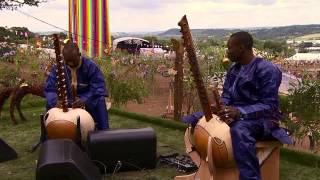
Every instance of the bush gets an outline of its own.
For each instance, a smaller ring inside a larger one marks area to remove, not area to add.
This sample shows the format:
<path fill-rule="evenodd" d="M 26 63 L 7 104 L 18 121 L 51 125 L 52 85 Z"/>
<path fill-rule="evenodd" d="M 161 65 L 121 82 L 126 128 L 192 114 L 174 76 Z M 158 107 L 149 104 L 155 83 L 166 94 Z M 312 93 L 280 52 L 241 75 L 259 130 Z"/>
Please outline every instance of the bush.
<path fill-rule="evenodd" d="M 129 101 L 135 101 L 141 104 L 144 97 L 148 96 L 149 92 L 145 81 L 142 76 L 137 63 L 131 65 L 130 61 L 135 57 L 135 61 L 137 57 L 129 55 L 125 55 L 121 56 L 121 54 L 115 54 L 114 57 L 108 58 L 101 58 L 95 59 L 96 63 L 99 65 L 101 70 L 104 75 L 108 91 L 111 98 L 114 106 L 118 107 L 123 104 L 125 104 Z"/>
<path fill-rule="evenodd" d="M 308 135 L 312 137 L 312 141 L 319 142 L 320 138 L 320 123 L 319 125 L 320 118 L 320 80 L 311 80 L 305 77 L 303 77 L 301 81 L 298 85 L 293 86 L 289 91 L 290 94 L 286 97 L 281 97 L 281 106 L 284 112 L 289 113 L 293 113 L 293 116 L 297 117 L 300 120 L 297 122 L 293 122 L 288 118 L 285 122 L 287 126 L 293 130 L 294 134 L 297 138 L 302 138 Z"/>
<path fill-rule="evenodd" d="M 17 78 L 19 77 L 19 73 L 15 68 L 11 68 L 7 65 L 1 65 L 0 68 L 0 83 L 2 86 L 9 87 L 17 85 Z"/>

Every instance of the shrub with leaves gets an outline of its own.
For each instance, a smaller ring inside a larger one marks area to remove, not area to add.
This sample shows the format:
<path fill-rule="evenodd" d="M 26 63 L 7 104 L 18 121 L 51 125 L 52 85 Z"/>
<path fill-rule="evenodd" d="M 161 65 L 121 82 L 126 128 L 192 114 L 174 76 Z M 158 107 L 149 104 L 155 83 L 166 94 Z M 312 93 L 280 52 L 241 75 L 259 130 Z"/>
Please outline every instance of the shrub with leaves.
<path fill-rule="evenodd" d="M 9 67 L 5 65 L 1 65 L 0 68 L 0 83 L 2 87 L 11 87 L 17 85 L 17 79 L 19 75 L 19 73 L 15 68 Z"/>
<path fill-rule="evenodd" d="M 298 85 L 294 85 L 289 91 L 290 94 L 285 98 L 282 98 L 281 104 L 283 111 L 289 113 L 293 113 L 293 117 L 296 117 L 300 120 L 296 122 L 292 122 L 292 118 L 288 118 L 284 123 L 292 130 L 296 138 L 302 138 L 306 136 L 311 136 L 315 142 L 319 142 L 320 138 L 320 80 L 310 80 L 309 78 L 303 77 L 301 81 L 300 81 Z"/>
<path fill-rule="evenodd" d="M 104 75 L 108 91 L 111 98 L 114 106 L 118 107 L 123 104 L 125 104 L 130 101 L 135 101 L 142 104 L 143 98 L 147 96 L 149 92 L 145 81 L 138 68 L 139 68 L 138 64 L 131 64 L 130 62 L 131 58 L 137 58 L 135 57 L 129 57 L 125 55 L 121 56 L 121 54 L 115 54 L 116 57 L 96 59 L 96 63 L 100 66 L 100 68 Z"/>

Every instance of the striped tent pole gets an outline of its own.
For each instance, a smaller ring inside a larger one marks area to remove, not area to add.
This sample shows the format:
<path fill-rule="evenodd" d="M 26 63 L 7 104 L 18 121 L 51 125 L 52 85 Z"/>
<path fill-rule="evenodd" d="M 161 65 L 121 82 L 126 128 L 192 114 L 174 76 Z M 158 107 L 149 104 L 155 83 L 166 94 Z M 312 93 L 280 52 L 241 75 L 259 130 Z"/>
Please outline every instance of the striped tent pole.
<path fill-rule="evenodd" d="M 98 39 L 99 43 L 98 52 L 98 56 L 100 56 L 101 58 L 103 51 L 103 4 L 104 0 L 100 0 L 99 3 L 98 8 L 99 16 L 98 20 L 99 28 L 98 34 L 99 33 Z"/>
<path fill-rule="evenodd" d="M 96 46 L 97 44 L 95 35 L 97 31 L 96 28 L 96 9 L 97 5 L 95 4 L 97 4 L 96 0 L 92 0 L 91 3 L 92 1 L 91 5 L 92 9 L 91 13 L 92 17 L 91 20 L 92 24 L 91 29 L 92 27 L 91 36 L 92 44 L 91 46 L 92 52 L 91 52 L 93 56 L 96 56 Z"/>
<path fill-rule="evenodd" d="M 110 49 L 111 47 L 111 38 L 110 27 L 110 23 L 109 8 L 109 0 L 106 0 L 106 16 L 105 14 L 106 18 L 106 23 L 105 21 L 106 25 L 106 32 L 107 44 L 107 48 Z"/>
<path fill-rule="evenodd" d="M 79 0 L 77 4 L 78 4 L 78 28 L 77 26 L 78 30 L 78 43 L 77 41 L 80 50 L 81 50 L 82 53 L 83 51 L 83 45 L 82 47 L 83 39 L 83 29 L 82 31 L 83 23 L 83 16 L 82 9 L 83 11 L 83 6 L 82 4 L 83 0 Z"/>
<path fill-rule="evenodd" d="M 86 45 L 88 41 L 87 34 L 87 25 L 88 27 L 87 20 L 88 20 L 87 13 L 87 5 L 86 0 L 82 0 L 82 15 L 83 19 L 82 28 L 82 34 L 83 38 L 82 41 L 82 45 L 83 53 L 84 51 L 85 55 L 89 55 L 87 53 L 88 50 Z"/>
<path fill-rule="evenodd" d="M 69 0 L 69 30 L 70 32 L 69 37 L 73 36 L 73 40 L 78 44 L 79 48 L 83 54 L 90 57 L 97 56 L 103 56 L 104 49 L 109 49 L 111 46 L 111 39 L 109 25 L 109 4 L 108 0 Z"/>
<path fill-rule="evenodd" d="M 72 25 L 73 23 L 72 20 L 73 15 L 72 17 L 73 12 L 72 8 L 74 7 L 72 5 L 73 1 L 71 0 L 68 1 L 69 5 L 68 3 L 69 7 L 68 20 L 68 38 L 71 39 L 72 37 L 72 28 L 73 30 Z"/>
<path fill-rule="evenodd" d="M 86 1 L 86 9 L 87 7 L 86 16 L 86 23 L 87 21 L 86 30 L 86 38 L 87 36 L 86 45 L 87 54 L 90 58 L 91 57 L 93 56 L 92 52 L 93 46 L 92 36 L 93 24 L 92 18 L 93 16 L 92 11 L 93 13 L 92 5 L 92 1 L 88 0 L 90 1 Z"/>
<path fill-rule="evenodd" d="M 95 48 L 95 55 L 98 56 L 99 56 L 99 43 L 100 45 L 99 38 L 99 31 L 100 33 L 99 24 L 100 26 L 99 21 L 99 10 L 100 0 L 94 0 L 95 2 L 95 14 L 94 18 L 95 17 L 94 21 L 95 27 L 95 32 L 94 36 L 95 44 L 94 50 Z"/>
<path fill-rule="evenodd" d="M 78 27 L 77 18 L 77 5 L 76 0 L 72 0 L 73 4 L 73 10 L 72 14 L 73 18 L 72 17 L 73 22 L 73 26 L 74 24 L 72 31 L 73 37 L 73 41 L 78 42 L 78 36 L 77 25 Z"/>

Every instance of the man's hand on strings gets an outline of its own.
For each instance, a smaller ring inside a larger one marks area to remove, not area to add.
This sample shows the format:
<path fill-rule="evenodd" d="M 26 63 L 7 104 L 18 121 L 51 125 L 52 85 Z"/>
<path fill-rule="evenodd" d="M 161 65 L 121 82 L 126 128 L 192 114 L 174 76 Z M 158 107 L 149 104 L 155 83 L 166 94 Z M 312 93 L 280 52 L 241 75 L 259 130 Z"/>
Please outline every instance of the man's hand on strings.
<path fill-rule="evenodd" d="M 62 106 L 63 102 L 59 100 L 58 99 L 56 106 L 54 107 L 62 109 L 63 105 Z"/>
<path fill-rule="evenodd" d="M 216 104 L 211 104 L 210 108 L 211 108 L 212 113 L 217 115 L 219 111 L 219 109 Z M 220 107 L 224 108 L 224 105 L 220 105 Z"/>
<path fill-rule="evenodd" d="M 76 98 L 72 105 L 72 108 L 83 108 L 85 105 L 85 103 L 81 101 L 82 100 L 78 97 L 76 97 Z"/>
<path fill-rule="evenodd" d="M 219 112 L 218 110 L 218 115 L 222 121 L 223 121 L 227 124 L 229 125 L 230 124 L 235 120 L 239 118 L 240 114 L 240 113 L 237 108 L 230 106 L 222 106 L 221 110 Z"/>

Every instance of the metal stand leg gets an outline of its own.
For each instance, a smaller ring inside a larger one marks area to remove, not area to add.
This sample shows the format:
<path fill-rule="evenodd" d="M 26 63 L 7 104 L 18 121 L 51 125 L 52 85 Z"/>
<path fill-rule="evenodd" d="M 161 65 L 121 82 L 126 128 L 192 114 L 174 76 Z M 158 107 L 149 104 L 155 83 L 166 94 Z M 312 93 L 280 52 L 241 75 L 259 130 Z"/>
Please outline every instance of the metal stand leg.
<path fill-rule="evenodd" d="M 39 142 L 38 142 L 32 146 L 31 150 L 30 151 L 32 154 L 40 145 L 41 144 L 45 141 L 47 140 L 47 134 L 45 126 L 45 121 L 48 116 L 48 113 L 45 117 L 42 113 L 40 116 L 40 118 L 41 132 Z"/>

